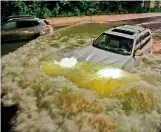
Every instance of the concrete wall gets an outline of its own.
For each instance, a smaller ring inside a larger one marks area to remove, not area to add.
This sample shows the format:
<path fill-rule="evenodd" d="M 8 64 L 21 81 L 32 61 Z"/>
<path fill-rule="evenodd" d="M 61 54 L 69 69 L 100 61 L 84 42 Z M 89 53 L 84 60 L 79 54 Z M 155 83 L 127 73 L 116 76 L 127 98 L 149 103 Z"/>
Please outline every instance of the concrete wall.
<path fill-rule="evenodd" d="M 154 8 L 155 6 L 155 1 L 150 1 L 150 8 Z"/>
<path fill-rule="evenodd" d="M 161 6 L 161 1 L 155 0 L 151 0 L 149 1 L 143 1 L 143 5 L 142 3 L 143 6 L 142 7 L 148 8 L 152 8 Z"/>
<path fill-rule="evenodd" d="M 140 14 L 129 14 L 113 15 L 105 15 L 93 16 L 89 16 L 73 17 L 63 17 L 49 18 L 47 19 L 51 25 L 54 25 L 56 27 L 67 26 L 78 22 L 85 21 L 103 21 L 110 22 L 115 21 L 128 20 L 132 19 L 145 18 L 150 17 L 161 16 L 161 13 L 142 13 Z"/>

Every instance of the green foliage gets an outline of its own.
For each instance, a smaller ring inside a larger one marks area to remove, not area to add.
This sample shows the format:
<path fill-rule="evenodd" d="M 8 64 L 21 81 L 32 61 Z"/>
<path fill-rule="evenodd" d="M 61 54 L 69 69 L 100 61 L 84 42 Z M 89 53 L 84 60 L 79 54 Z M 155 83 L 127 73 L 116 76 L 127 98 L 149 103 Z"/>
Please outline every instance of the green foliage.
<path fill-rule="evenodd" d="M 150 12 L 161 12 L 161 7 L 159 8 L 152 8 L 151 7 Z"/>
<path fill-rule="evenodd" d="M 58 4 L 55 5 L 57 6 L 53 9 L 52 14 L 55 16 L 57 16 L 59 13 L 60 8 Z"/>
<path fill-rule="evenodd" d="M 142 8 L 141 5 L 138 5 L 136 8 L 136 13 L 143 12 L 143 10 L 146 10 Z"/>
<path fill-rule="evenodd" d="M 154 8 L 150 9 L 144 8 L 141 6 L 142 1 L 90 1 L 92 0 L 87 1 L 83 1 L 79 0 L 80 1 L 3 1 L 1 2 L 2 6 L 1 13 L 2 11 L 2 19 L 8 16 L 13 15 L 34 15 L 40 17 L 48 17 L 67 16 L 78 16 L 91 15 L 110 14 L 116 14 L 131 13 L 150 12 L 161 12 L 161 8 Z"/>

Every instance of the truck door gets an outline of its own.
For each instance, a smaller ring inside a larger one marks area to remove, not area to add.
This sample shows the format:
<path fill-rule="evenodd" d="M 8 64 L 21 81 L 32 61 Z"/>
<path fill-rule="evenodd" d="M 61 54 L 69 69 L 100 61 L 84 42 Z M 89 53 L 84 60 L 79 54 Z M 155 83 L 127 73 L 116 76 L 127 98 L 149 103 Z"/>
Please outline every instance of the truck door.
<path fill-rule="evenodd" d="M 141 37 L 138 37 L 136 40 L 136 41 L 134 45 L 133 59 L 135 63 L 134 66 L 138 66 L 140 64 L 141 56 L 135 56 L 135 52 L 138 50 L 140 50 L 141 41 Z"/>
<path fill-rule="evenodd" d="M 151 37 L 149 32 L 145 32 L 142 36 L 141 38 L 141 42 L 140 49 L 144 54 L 149 54 L 151 52 L 152 46 L 152 42 Z"/>
<path fill-rule="evenodd" d="M 22 20 L 17 22 L 18 30 L 19 38 L 22 40 L 32 39 L 35 35 L 39 33 L 37 30 L 36 26 L 38 25 L 34 24 L 37 22 L 39 24 L 37 21 L 28 21 Z"/>

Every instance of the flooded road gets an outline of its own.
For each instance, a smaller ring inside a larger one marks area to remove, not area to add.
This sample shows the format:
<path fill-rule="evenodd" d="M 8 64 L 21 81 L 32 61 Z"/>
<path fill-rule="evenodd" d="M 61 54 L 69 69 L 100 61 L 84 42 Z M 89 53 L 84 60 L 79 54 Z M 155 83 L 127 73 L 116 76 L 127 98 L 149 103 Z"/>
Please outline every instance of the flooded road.
<path fill-rule="evenodd" d="M 159 124 L 161 121 L 161 97 L 160 99 L 161 91 L 161 74 L 155 71 L 160 69 L 161 65 L 160 56 L 147 56 L 143 57 L 141 65 L 137 69 L 133 71 L 133 75 L 139 80 L 136 82 L 130 82 L 130 86 L 121 88 L 114 91 L 111 96 L 105 97 L 100 96 L 95 92 L 91 90 L 89 86 L 96 89 L 99 87 L 101 93 L 102 86 L 106 86 L 107 90 L 109 86 L 103 79 L 97 79 L 97 71 L 103 68 L 103 65 L 84 63 L 78 63 L 77 67 L 71 69 L 61 68 L 59 72 L 56 72 L 58 67 L 53 67 L 53 65 L 47 65 L 52 67 L 46 68 L 46 75 L 42 70 L 42 66 L 45 68 L 47 62 L 57 62 L 64 57 L 65 54 L 77 49 L 91 44 L 91 38 L 97 37 L 103 31 L 116 25 L 119 25 L 125 23 L 135 23 L 136 21 L 125 21 L 121 22 L 100 24 L 101 23 L 84 24 L 57 31 L 54 35 L 43 36 L 25 45 L 20 43 L 16 44 L 23 47 L 11 54 L 2 57 L 2 91 L 6 94 L 3 98 L 5 105 L 12 106 L 15 102 L 19 104 L 19 111 L 14 121 L 17 121 L 13 124 L 16 131 L 22 132 L 25 131 L 56 131 L 63 132 L 80 131 L 84 132 L 87 127 L 89 132 L 95 131 L 125 132 L 139 131 L 152 132 L 158 132 Z M 159 32 L 157 32 L 155 38 L 158 39 L 160 46 L 160 39 Z M 8 111 L 5 108 L 2 115 L 9 115 Z M 144 23 L 148 21 L 137 21 L 137 23 Z M 157 23 L 154 31 L 158 30 Z M 9 48 L 13 50 L 19 47 L 15 47 Z M 150 22 L 159 22 L 158 19 Z M 70 125 L 72 129 L 68 129 Z"/>
<path fill-rule="evenodd" d="M 149 28 L 153 31 L 152 32 L 158 33 L 156 32 L 161 32 L 161 19 L 160 17 L 152 17 L 154 18 L 150 18 L 138 19 L 126 21 L 112 22 L 105 24 L 100 24 L 92 23 L 94 24 L 89 24 L 83 25 L 86 27 L 84 28 L 77 26 L 79 27 L 77 27 L 72 31 L 69 32 L 76 33 L 80 33 L 78 32 L 83 33 L 81 32 L 87 33 L 87 32 L 89 33 L 97 36 L 103 31 L 118 25 L 127 24 L 134 24 L 147 23 L 156 22 L 158 23 L 156 24 L 149 24 L 146 26 L 145 27 Z M 1 45 L 1 54 L 2 56 L 9 53 L 10 52 L 12 52 L 16 50 L 20 47 L 21 47 L 26 44 L 30 41 L 32 40 L 28 40 L 28 41 L 15 42 L 5 43 Z M 56 30 L 62 27 L 57 27 L 59 28 L 55 28 Z M 159 23 L 160 21 L 160 24 L 157 24 Z"/>

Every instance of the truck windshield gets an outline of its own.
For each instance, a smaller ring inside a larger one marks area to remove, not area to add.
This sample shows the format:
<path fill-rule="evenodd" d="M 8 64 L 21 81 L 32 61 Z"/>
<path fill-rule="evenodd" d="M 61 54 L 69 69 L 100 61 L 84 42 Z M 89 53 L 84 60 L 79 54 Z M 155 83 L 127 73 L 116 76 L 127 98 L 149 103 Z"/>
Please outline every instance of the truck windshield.
<path fill-rule="evenodd" d="M 107 51 L 119 54 L 126 55 L 131 55 L 132 50 L 133 46 L 133 40 L 128 38 L 123 37 L 109 34 L 104 33 L 100 35 L 93 44 L 93 46 Z"/>

